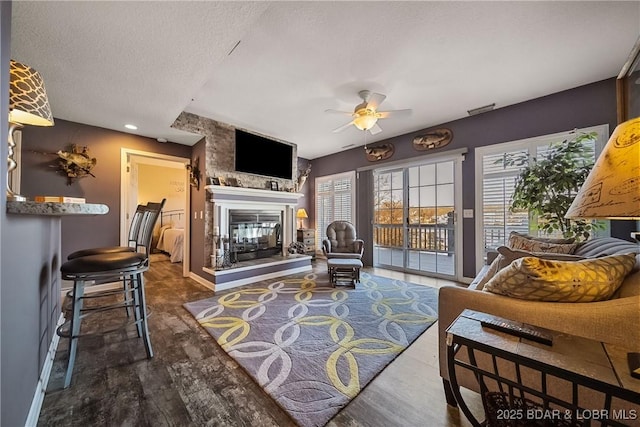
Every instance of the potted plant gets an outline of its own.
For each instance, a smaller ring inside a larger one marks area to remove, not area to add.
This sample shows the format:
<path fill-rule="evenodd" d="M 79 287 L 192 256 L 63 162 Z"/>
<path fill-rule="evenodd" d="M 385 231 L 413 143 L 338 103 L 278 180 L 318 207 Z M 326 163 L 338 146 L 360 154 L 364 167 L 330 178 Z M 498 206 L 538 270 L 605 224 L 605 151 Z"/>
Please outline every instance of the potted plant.
<path fill-rule="evenodd" d="M 538 229 L 548 234 L 560 232 L 564 238 L 574 238 L 579 241 L 588 239 L 592 231 L 603 227 L 602 223 L 588 220 L 571 220 L 564 217 L 578 191 L 588 175 L 594 164 L 593 147 L 589 142 L 597 140 L 596 132 L 577 134 L 573 139 L 551 144 L 545 152 L 537 158 L 531 158 L 527 155 L 515 156 L 506 156 L 501 160 L 506 165 L 526 166 L 517 177 L 510 207 L 511 211 L 520 210 L 525 210 L 538 217 Z"/>

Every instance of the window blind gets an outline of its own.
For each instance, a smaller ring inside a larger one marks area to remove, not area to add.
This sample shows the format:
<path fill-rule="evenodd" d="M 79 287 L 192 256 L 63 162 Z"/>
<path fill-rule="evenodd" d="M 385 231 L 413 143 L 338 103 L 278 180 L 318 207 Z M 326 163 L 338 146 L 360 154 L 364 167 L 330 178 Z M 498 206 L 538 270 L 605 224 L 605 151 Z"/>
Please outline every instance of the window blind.
<path fill-rule="evenodd" d="M 316 190 L 316 246 L 319 247 L 321 242 L 326 236 L 326 231 L 327 227 L 331 222 L 339 220 L 344 220 L 355 224 L 355 171 L 343 174 L 339 174 L 316 178 L 315 184 Z"/>

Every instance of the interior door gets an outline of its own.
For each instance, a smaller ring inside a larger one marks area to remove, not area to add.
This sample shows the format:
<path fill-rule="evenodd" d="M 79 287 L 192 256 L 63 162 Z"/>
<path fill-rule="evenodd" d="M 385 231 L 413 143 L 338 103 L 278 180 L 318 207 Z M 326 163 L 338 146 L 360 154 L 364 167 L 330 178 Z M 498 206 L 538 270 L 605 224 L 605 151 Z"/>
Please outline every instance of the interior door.
<path fill-rule="evenodd" d="M 191 159 L 122 148 L 121 153 L 121 222 L 120 226 L 121 232 L 121 241 L 127 243 L 127 236 L 130 220 L 137 206 L 139 197 L 139 183 L 143 178 L 144 168 L 139 165 L 150 165 L 175 169 L 180 169 L 184 175 L 184 179 L 181 179 L 181 187 L 174 186 L 165 188 L 156 189 L 167 194 L 162 196 L 168 199 L 170 194 L 177 192 L 182 195 L 177 198 L 182 198 L 181 202 L 184 212 L 184 230 L 183 259 L 182 264 L 184 277 L 188 277 L 190 270 L 189 254 L 190 248 L 190 193 L 188 171 L 185 166 L 189 164 Z M 148 201 L 143 197 L 143 204 Z"/>
<path fill-rule="evenodd" d="M 131 156 L 127 156 L 127 169 L 128 173 L 126 174 L 127 180 L 127 187 L 126 210 L 126 224 L 124 224 L 127 230 L 132 217 L 135 212 L 137 206 L 138 188 L 138 162 L 132 160 Z M 121 236 L 122 237 L 126 243 L 126 236 Z"/>

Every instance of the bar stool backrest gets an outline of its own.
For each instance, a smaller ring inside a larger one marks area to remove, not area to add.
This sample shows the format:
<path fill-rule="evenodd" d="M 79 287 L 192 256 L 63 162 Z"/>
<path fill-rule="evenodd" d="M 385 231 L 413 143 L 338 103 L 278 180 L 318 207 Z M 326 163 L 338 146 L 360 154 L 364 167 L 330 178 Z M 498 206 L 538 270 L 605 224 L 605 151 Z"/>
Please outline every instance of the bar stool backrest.
<path fill-rule="evenodd" d="M 141 204 L 137 206 L 137 207 L 132 219 L 129 230 L 128 237 L 128 246 L 137 250 L 137 243 L 143 216 L 144 212 L 147 210 L 147 206 Z"/>
<path fill-rule="evenodd" d="M 154 227 L 160 215 L 160 213 L 165 203 L 166 199 L 163 199 L 160 203 L 150 202 L 146 205 L 140 219 L 140 226 L 137 234 L 136 243 L 137 252 L 140 252 L 140 249 L 144 249 L 144 253 L 148 256 L 150 254 L 150 250 Z"/>

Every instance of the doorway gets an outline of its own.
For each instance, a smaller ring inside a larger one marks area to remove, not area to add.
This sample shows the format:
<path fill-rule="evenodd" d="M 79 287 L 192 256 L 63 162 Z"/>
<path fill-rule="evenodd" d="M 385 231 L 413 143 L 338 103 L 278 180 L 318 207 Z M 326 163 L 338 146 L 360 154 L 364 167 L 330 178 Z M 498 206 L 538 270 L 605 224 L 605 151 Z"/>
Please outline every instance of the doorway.
<path fill-rule="evenodd" d="M 166 177 L 176 177 L 157 180 L 159 185 L 154 187 L 154 195 L 149 197 L 156 199 L 167 198 L 163 212 L 166 221 L 180 221 L 184 229 L 182 251 L 181 255 L 183 271 L 183 277 L 188 277 L 190 269 L 189 261 L 190 235 L 190 198 L 189 175 L 186 165 L 190 164 L 190 159 L 185 158 L 122 148 L 121 153 L 121 189 L 120 240 L 126 243 L 129 224 L 138 203 L 145 203 L 148 195 L 140 194 L 145 191 L 145 186 L 139 184 L 155 178 L 159 171 L 167 170 Z M 182 211 L 182 217 L 177 213 Z M 160 218 L 157 224 L 161 224 Z M 148 174 L 156 174 L 152 176 Z"/>
<path fill-rule="evenodd" d="M 455 279 L 461 275 L 461 238 L 457 218 L 461 201 L 460 180 L 461 170 L 461 159 L 456 158 L 422 163 L 415 165 L 399 166 L 393 169 L 375 170 L 373 176 L 374 183 L 373 187 L 374 213 L 373 235 L 374 266 L 407 272 Z"/>

